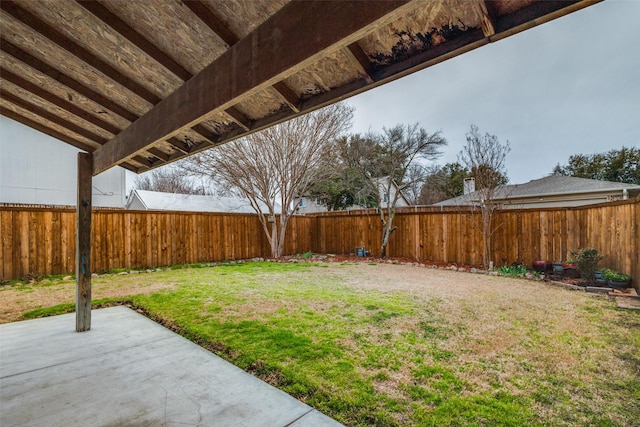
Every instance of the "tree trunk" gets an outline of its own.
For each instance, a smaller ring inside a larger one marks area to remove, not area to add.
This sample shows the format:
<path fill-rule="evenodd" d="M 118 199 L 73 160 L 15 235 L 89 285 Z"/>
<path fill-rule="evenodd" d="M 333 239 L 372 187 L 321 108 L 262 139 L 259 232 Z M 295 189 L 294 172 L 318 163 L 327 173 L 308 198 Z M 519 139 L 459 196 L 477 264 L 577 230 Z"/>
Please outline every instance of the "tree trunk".
<path fill-rule="evenodd" d="M 389 242 L 390 236 L 395 229 L 393 226 L 394 210 L 390 211 L 388 219 L 384 220 L 384 213 L 381 213 L 381 219 L 383 226 L 383 233 L 381 243 L 380 258 L 386 258 L 386 250 Z"/>
<path fill-rule="evenodd" d="M 281 254 L 278 249 L 279 249 L 278 235 L 277 224 L 274 216 L 274 222 L 272 222 L 271 227 L 271 236 L 270 240 L 272 257 L 278 259 L 276 258 L 280 258 Z"/>
<path fill-rule="evenodd" d="M 278 258 L 281 257 L 284 251 L 285 238 L 286 234 L 286 230 L 288 222 L 288 217 L 283 218 L 283 214 L 280 217 L 279 229 L 278 246 L 277 250 L 278 256 Z"/>
<path fill-rule="evenodd" d="M 483 226 L 483 259 L 484 269 L 488 271 L 490 263 L 491 241 L 491 213 L 488 209 L 490 208 L 483 208 L 482 214 Z"/>

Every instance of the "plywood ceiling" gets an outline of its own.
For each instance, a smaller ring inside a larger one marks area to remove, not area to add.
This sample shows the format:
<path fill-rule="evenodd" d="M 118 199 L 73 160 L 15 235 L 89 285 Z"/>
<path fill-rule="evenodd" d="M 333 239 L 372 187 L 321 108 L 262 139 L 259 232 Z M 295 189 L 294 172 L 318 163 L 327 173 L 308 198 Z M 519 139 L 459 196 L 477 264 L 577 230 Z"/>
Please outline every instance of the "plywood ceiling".
<path fill-rule="evenodd" d="M 439 62 L 598 2 L 598 0 L 429 0 L 395 1 L 185 0 L 147 0 L 143 1 L 1 0 L 0 113 L 94 155 L 94 175 L 117 164 L 140 173 L 361 92 Z"/>

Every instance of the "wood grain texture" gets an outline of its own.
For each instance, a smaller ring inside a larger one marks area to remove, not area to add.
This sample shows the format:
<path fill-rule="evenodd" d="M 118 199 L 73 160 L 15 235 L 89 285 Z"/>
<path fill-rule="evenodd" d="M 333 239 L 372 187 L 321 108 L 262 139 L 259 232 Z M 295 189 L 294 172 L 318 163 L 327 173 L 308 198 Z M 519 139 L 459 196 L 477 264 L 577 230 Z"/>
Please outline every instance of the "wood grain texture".
<path fill-rule="evenodd" d="M 76 284 L 76 332 L 90 331 L 91 325 L 91 277 L 92 271 L 91 254 L 92 190 L 92 155 L 88 153 L 78 153 L 77 196 L 76 225 L 76 254 L 75 258 Z"/>
<path fill-rule="evenodd" d="M 183 128 L 194 124 L 212 112 L 226 109 L 285 78 L 296 67 L 303 67 L 319 59 L 323 51 L 341 42 L 347 45 L 357 39 L 357 33 L 365 26 L 394 11 L 406 2 L 401 1 L 375 2 L 362 9 L 360 2 L 330 2 L 310 1 L 289 3 L 264 25 L 256 28 L 251 37 L 244 38 L 232 46 L 220 57 L 170 95 L 164 99 L 137 121 L 95 152 L 94 165 L 94 175 L 105 170 L 158 141 L 172 136 Z"/>
<path fill-rule="evenodd" d="M 256 215 L 240 214 L 99 210 L 93 213 L 92 232 L 93 270 L 100 272 L 118 268 L 153 268 L 175 264 L 269 257 L 270 247 Z M 600 264 L 634 276 L 634 286 L 640 287 L 640 225 L 640 200 L 630 200 L 577 208 L 562 208 L 535 210 L 510 210 L 499 212 L 495 220 L 496 230 L 493 241 L 492 259 L 497 267 L 519 261 L 530 267 L 533 261 L 539 259 L 554 261 L 565 260 L 570 250 L 588 246 L 597 248 L 605 257 Z M 18 279 L 36 275 L 71 274 L 75 249 L 75 216 L 72 210 L 0 207 L 0 229 L 3 234 L 0 253 L 2 280 Z M 478 228 L 478 213 L 412 207 L 399 209 L 396 218 L 397 230 L 391 235 L 388 256 L 478 266 L 482 261 L 482 238 Z M 373 209 L 359 213 L 339 212 L 294 217 L 290 220 L 284 253 L 353 253 L 355 247 L 366 246 L 373 255 L 377 252 L 382 232 L 379 217 Z"/>

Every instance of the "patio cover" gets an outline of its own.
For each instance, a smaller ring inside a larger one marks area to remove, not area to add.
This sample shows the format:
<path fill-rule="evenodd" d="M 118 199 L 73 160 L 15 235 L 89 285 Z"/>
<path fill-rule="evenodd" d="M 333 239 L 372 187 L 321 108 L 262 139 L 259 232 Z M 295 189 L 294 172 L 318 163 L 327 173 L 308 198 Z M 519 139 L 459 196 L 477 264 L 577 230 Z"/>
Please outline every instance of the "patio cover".
<path fill-rule="evenodd" d="M 92 175 L 118 164 L 138 174 L 337 101 L 592 4 L 600 0 L 462 0 L 362 1 L 150 0 L 142 1 L 2 0 L 1 5 L 1 54 L 0 113 L 93 154 Z"/>

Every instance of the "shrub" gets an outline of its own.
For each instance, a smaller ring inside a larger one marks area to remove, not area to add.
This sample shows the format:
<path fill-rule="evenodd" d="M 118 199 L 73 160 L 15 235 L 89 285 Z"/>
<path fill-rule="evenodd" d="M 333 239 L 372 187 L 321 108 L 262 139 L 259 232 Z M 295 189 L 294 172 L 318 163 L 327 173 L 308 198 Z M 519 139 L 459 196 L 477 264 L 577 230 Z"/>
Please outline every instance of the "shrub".
<path fill-rule="evenodd" d="M 630 276 L 622 273 L 619 273 L 613 270 L 609 269 L 608 269 L 604 271 L 602 275 L 604 279 L 615 281 L 622 281 L 622 282 L 626 281 L 630 279 Z"/>
<path fill-rule="evenodd" d="M 576 250 L 571 251 L 571 256 L 576 263 L 576 267 L 582 278 L 584 278 L 590 281 L 595 281 L 595 272 L 597 269 L 597 264 L 602 258 L 597 249 L 593 248 L 581 248 Z"/>

